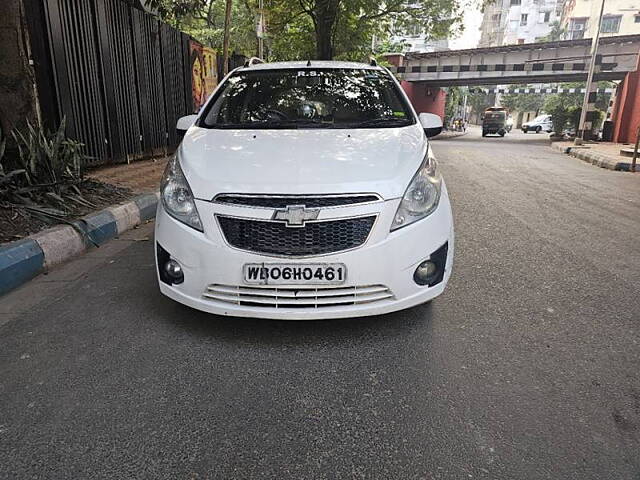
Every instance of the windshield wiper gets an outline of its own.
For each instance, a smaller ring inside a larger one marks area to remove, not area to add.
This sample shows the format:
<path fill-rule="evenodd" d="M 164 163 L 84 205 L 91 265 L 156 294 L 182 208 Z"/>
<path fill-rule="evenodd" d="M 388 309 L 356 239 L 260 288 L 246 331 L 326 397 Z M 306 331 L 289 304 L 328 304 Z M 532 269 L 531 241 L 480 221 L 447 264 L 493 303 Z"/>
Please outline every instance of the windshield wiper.
<path fill-rule="evenodd" d="M 389 126 L 389 127 L 396 126 L 409 126 L 412 122 L 405 118 L 382 117 L 351 124 L 352 127 L 359 128 L 370 127 Z"/>
<path fill-rule="evenodd" d="M 330 128 L 334 124 L 330 122 L 323 122 L 319 120 L 305 119 L 292 119 L 290 120 L 282 120 L 274 123 L 276 123 L 280 125 L 302 127 L 306 127 L 308 126 L 322 128 Z"/>

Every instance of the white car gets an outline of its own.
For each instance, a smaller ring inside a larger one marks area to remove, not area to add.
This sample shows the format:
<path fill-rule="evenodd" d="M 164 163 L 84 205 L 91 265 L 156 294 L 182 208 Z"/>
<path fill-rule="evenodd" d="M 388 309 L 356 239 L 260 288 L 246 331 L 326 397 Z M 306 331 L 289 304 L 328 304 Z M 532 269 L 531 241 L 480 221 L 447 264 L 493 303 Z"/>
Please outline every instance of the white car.
<path fill-rule="evenodd" d="M 234 70 L 226 77 L 198 115 L 179 119 L 178 130 L 187 130 L 179 149 L 164 173 L 155 227 L 157 271 L 161 293 L 190 307 L 219 315 L 280 319 L 328 319 L 383 314 L 428 302 L 442 293 L 452 272 L 454 231 L 448 193 L 427 138 L 442 131 L 442 121 L 434 114 L 417 115 L 395 78 L 384 68 L 366 64 L 312 61 L 249 65 Z"/>
<path fill-rule="evenodd" d="M 536 133 L 540 133 L 541 131 L 550 132 L 553 130 L 553 124 L 551 115 L 541 115 L 526 123 L 522 124 L 522 130 L 525 134 L 530 131 L 534 131 Z"/>

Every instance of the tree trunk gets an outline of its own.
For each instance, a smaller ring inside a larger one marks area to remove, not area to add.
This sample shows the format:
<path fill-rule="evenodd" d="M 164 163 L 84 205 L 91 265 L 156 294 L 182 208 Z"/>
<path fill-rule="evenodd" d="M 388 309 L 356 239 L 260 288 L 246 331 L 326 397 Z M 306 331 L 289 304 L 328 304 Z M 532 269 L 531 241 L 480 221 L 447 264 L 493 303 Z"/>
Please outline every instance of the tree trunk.
<path fill-rule="evenodd" d="M 316 0 L 314 11 L 316 42 L 316 56 L 318 60 L 332 60 L 333 56 L 333 33 L 337 20 L 340 0 Z"/>
<path fill-rule="evenodd" d="M 33 124 L 37 123 L 37 104 L 34 87 L 34 75 L 29 63 L 28 37 L 22 4 L 22 0 L 3 0 L 3 9 L 0 19 L 0 68 L 0 125 L 6 136 L 15 128 L 24 128 L 27 120 Z"/>

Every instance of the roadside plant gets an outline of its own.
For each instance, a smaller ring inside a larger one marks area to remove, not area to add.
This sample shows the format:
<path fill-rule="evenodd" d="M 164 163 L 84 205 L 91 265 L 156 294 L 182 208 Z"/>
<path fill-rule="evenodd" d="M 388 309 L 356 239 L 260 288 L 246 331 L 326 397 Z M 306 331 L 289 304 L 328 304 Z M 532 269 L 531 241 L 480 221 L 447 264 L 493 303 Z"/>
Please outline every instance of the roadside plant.
<path fill-rule="evenodd" d="M 56 132 L 47 132 L 42 128 L 27 123 L 26 131 L 13 131 L 12 136 L 18 152 L 9 160 L 5 152 L 7 138 L 3 135 L 0 142 L 0 207 L 22 210 L 49 223 L 64 221 L 72 204 L 90 207 L 95 206 L 84 199 L 78 186 L 83 180 L 83 168 L 85 157 L 82 152 L 83 144 L 67 138 L 65 134 L 66 122 L 64 118 Z"/>
<path fill-rule="evenodd" d="M 571 108 L 574 106 L 570 99 L 562 95 L 552 95 L 545 100 L 544 111 L 552 116 L 553 126 L 553 130 L 556 135 L 563 135 L 564 130 L 571 116 Z"/>

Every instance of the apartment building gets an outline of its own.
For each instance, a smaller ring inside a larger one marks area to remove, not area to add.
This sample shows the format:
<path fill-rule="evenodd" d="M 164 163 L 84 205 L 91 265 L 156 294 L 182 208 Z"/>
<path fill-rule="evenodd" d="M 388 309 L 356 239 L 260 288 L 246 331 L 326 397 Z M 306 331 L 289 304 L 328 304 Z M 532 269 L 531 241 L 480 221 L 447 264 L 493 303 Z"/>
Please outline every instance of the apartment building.
<path fill-rule="evenodd" d="M 565 0 L 563 7 L 561 22 L 566 31 L 565 36 L 568 40 L 594 37 L 597 26 L 597 20 L 603 0 Z M 601 36 L 609 36 L 635 34 L 640 34 L 640 0 L 605 0 L 605 5 L 601 28 Z"/>
<path fill-rule="evenodd" d="M 553 22 L 560 21 L 562 10 L 561 0 L 496 0 L 495 2 L 485 7 L 481 27 L 481 36 L 478 47 L 487 47 L 516 44 L 534 43 L 540 41 L 551 32 Z"/>
<path fill-rule="evenodd" d="M 435 40 L 429 39 L 417 26 L 406 31 L 392 35 L 391 39 L 392 43 L 397 43 L 402 44 L 404 53 L 409 52 L 425 53 L 439 51 L 449 50 L 449 41 L 446 39 Z"/>

